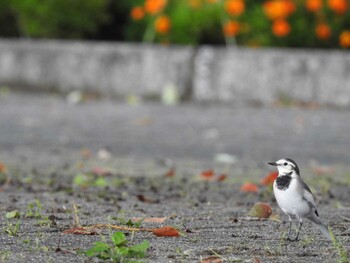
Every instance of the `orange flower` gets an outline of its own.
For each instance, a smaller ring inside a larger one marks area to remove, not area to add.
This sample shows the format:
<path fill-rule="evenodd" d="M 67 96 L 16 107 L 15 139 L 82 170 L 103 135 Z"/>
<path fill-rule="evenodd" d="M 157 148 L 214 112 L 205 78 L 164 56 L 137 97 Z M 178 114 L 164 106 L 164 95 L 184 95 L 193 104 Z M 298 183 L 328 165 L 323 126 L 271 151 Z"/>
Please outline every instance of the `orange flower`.
<path fill-rule="evenodd" d="M 279 20 L 274 21 L 272 27 L 272 31 L 275 36 L 279 37 L 283 37 L 289 34 L 291 29 L 289 24 L 286 20 L 282 19 L 277 19 Z"/>
<path fill-rule="evenodd" d="M 343 14 L 347 11 L 348 7 L 348 0 L 328 0 L 328 4 L 329 8 L 333 10 L 335 13 L 339 14 Z"/>
<path fill-rule="evenodd" d="M 290 15 L 295 12 L 296 8 L 296 6 L 294 2 L 292 1 L 294 0 L 284 0 L 286 8 L 288 11 L 288 15 Z"/>
<path fill-rule="evenodd" d="M 305 6 L 307 10 L 309 10 L 311 12 L 315 12 L 319 11 L 322 7 L 323 5 L 323 1 L 321 0 L 306 0 Z"/>
<path fill-rule="evenodd" d="M 315 31 L 316 35 L 319 39 L 325 40 L 330 38 L 331 32 L 331 30 L 328 24 L 324 23 L 319 23 L 316 27 Z"/>
<path fill-rule="evenodd" d="M 156 31 L 161 34 L 165 34 L 169 32 L 171 25 L 171 24 L 170 20 L 168 16 L 162 15 L 163 16 L 159 16 L 155 21 L 155 25 L 154 23 L 155 29 Z"/>
<path fill-rule="evenodd" d="M 158 13 L 162 10 L 163 10 L 167 3 L 167 1 L 165 0 L 146 0 L 144 6 L 145 11 L 150 14 L 153 15 Z"/>
<path fill-rule="evenodd" d="M 245 8 L 245 4 L 243 0 L 226 0 L 225 5 L 225 9 L 228 14 L 231 15 L 239 16 L 240 15 L 244 12 Z"/>
<path fill-rule="evenodd" d="M 131 11 L 130 16 L 131 16 L 133 20 L 136 20 L 134 21 L 140 20 L 144 17 L 145 13 L 143 7 L 139 6 L 134 7 Z"/>
<path fill-rule="evenodd" d="M 344 48 L 349 48 L 350 46 L 350 31 L 348 30 L 346 31 L 344 31 L 340 34 L 339 39 L 339 45 Z"/>
<path fill-rule="evenodd" d="M 233 37 L 237 35 L 240 29 L 240 26 L 238 22 L 234 21 L 227 21 L 223 26 L 223 32 L 226 37 Z"/>
<path fill-rule="evenodd" d="M 265 2 L 263 6 L 264 11 L 267 17 L 272 20 L 280 19 L 284 19 L 294 12 L 296 8 L 294 2 L 290 0 L 270 0 L 272 1 Z"/>
<path fill-rule="evenodd" d="M 248 182 L 244 184 L 243 184 L 240 189 L 240 191 L 245 192 L 257 192 L 259 191 L 259 187 L 256 184 Z"/>
<path fill-rule="evenodd" d="M 188 2 L 191 7 L 197 9 L 200 7 L 201 7 L 201 0 L 189 0 Z"/>

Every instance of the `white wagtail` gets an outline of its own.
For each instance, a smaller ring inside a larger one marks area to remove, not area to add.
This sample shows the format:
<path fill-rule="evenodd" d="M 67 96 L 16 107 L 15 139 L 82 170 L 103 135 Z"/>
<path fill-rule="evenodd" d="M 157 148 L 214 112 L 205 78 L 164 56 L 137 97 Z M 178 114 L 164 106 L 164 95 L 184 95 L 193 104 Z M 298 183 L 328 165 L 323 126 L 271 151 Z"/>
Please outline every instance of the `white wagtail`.
<path fill-rule="evenodd" d="M 302 179 L 300 176 L 300 172 L 296 163 L 292 159 L 284 158 L 286 159 L 281 159 L 276 162 L 267 163 L 277 167 L 279 174 L 273 185 L 274 194 L 279 206 L 289 217 L 289 230 L 287 240 L 293 241 L 297 241 L 303 222 L 303 218 L 306 218 L 313 222 L 322 232 L 328 239 L 331 239 L 327 226 L 322 223 L 319 216 L 316 203 L 313 195 L 310 189 Z M 293 216 L 297 218 L 299 223 L 298 231 L 296 235 L 295 239 L 290 239 L 292 220 Z"/>

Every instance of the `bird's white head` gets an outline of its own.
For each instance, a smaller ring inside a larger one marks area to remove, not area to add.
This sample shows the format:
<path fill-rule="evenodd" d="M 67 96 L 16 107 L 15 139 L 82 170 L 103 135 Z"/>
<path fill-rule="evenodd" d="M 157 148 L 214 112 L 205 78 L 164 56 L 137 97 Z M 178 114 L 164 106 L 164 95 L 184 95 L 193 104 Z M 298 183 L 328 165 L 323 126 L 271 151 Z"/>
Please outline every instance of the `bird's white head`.
<path fill-rule="evenodd" d="M 296 162 L 291 159 L 287 158 L 282 158 L 284 159 L 281 159 L 276 162 L 269 162 L 268 164 L 272 165 L 277 167 L 279 174 L 280 175 L 292 174 L 292 176 L 294 175 L 299 176 L 300 174 L 300 172 Z"/>

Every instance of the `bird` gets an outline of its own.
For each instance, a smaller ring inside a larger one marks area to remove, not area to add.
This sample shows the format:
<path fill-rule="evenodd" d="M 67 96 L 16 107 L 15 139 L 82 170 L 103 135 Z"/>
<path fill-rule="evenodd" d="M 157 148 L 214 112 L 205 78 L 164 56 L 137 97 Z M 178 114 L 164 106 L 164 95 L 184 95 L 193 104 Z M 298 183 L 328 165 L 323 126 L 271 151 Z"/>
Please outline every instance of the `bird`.
<path fill-rule="evenodd" d="M 314 223 L 329 240 L 332 240 L 327 226 L 323 224 L 320 218 L 314 196 L 309 187 L 301 178 L 299 168 L 295 161 L 289 158 L 284 158 L 274 162 L 270 162 L 267 164 L 277 167 L 279 173 L 273 184 L 273 189 L 276 200 L 281 210 L 289 217 L 289 228 L 287 240 L 290 241 L 298 241 L 300 231 L 302 227 L 304 217 Z M 298 222 L 298 228 L 296 236 L 293 240 L 290 237 L 291 233 L 292 221 L 293 218 L 297 218 Z"/>

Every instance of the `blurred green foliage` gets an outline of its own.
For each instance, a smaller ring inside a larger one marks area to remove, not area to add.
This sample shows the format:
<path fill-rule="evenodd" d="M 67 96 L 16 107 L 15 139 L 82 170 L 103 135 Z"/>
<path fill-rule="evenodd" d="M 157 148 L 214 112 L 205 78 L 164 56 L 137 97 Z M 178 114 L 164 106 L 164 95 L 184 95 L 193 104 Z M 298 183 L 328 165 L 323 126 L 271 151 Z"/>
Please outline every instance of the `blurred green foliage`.
<path fill-rule="evenodd" d="M 72 38 L 150 42 L 182 44 L 234 44 L 257 47 L 262 46 L 300 47 L 316 47 L 321 48 L 350 47 L 350 4 L 348 0 L 206 0 L 60 0 L 0 0 L 0 36 L 11 37 L 60 38 Z M 271 18 L 266 11 L 267 4 L 284 1 L 283 5 L 276 6 L 270 5 L 270 12 L 276 15 L 280 12 L 285 13 L 285 8 L 293 8 L 288 14 L 278 18 Z M 239 14 L 235 14 L 228 10 L 227 6 L 229 2 L 235 2 L 231 8 L 236 9 L 240 1 L 245 5 Z M 274 23 L 278 20 L 283 20 L 289 28 L 279 28 L 279 34 L 274 31 Z M 321 31 L 328 36 L 322 38 L 316 33 L 317 29 L 321 24 L 328 27 L 329 32 Z M 307 6 L 308 2 L 321 4 L 317 10 L 310 10 Z M 337 7 L 344 10 L 338 11 L 331 7 L 330 2 Z M 146 9 L 151 7 L 158 9 L 153 13 Z M 137 18 L 133 14 L 134 8 L 138 8 Z M 340 38 L 344 32 L 346 33 L 341 42 Z"/>
<path fill-rule="evenodd" d="M 106 9 L 108 0 L 13 0 L 9 1 L 5 0 L 1 0 L 2 11 L 1 16 L 6 15 L 11 16 L 18 34 L 25 37 L 68 38 L 80 38 L 86 33 L 93 32 L 97 29 L 99 24 L 108 20 Z"/>

